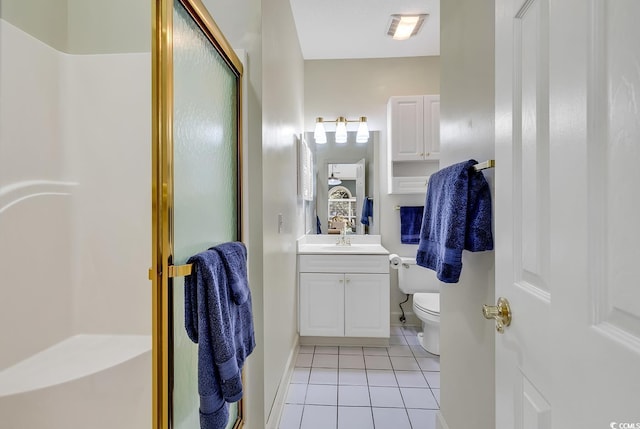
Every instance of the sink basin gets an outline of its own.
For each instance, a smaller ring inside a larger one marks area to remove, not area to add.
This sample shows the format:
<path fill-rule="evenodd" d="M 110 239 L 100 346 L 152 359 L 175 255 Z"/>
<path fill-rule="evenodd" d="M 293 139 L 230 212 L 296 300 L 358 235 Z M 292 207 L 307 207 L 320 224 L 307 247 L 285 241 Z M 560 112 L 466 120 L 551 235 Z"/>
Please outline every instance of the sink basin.
<path fill-rule="evenodd" d="M 389 254 L 388 250 L 378 244 L 361 244 L 356 244 L 349 245 L 325 244 L 301 244 L 298 249 L 298 254 Z"/>

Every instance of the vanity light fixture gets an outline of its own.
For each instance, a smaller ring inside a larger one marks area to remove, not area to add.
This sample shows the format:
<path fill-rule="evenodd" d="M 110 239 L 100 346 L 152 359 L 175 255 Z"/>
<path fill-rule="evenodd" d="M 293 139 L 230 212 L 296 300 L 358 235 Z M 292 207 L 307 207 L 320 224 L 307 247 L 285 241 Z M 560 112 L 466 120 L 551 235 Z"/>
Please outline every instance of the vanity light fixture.
<path fill-rule="evenodd" d="M 428 14 L 416 14 L 412 15 L 392 14 L 387 34 L 395 40 L 405 40 L 417 34 L 420 30 Z"/>
<path fill-rule="evenodd" d="M 359 124 L 358 130 L 356 136 L 356 143 L 366 143 L 369 139 L 369 131 L 367 123 L 367 119 L 364 115 L 357 120 L 349 120 L 342 116 L 341 116 L 334 120 L 325 121 L 322 117 L 317 117 L 314 134 L 314 139 L 317 144 L 324 144 L 327 142 L 326 133 L 324 126 L 324 122 L 332 122 L 336 123 L 335 142 L 341 144 L 347 143 L 347 123 L 352 122 L 358 122 Z"/>

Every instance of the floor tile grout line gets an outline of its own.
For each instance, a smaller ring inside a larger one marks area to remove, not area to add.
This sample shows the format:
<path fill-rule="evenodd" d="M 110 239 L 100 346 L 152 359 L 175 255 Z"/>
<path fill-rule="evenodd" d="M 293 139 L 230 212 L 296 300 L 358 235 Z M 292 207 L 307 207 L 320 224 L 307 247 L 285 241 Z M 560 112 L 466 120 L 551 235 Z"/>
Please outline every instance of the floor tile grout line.
<path fill-rule="evenodd" d="M 396 377 L 396 382 L 398 382 L 398 386 L 399 391 L 404 407 L 405 413 L 409 422 L 410 428 L 413 429 L 413 425 L 412 425 L 410 417 L 407 409 L 407 405 L 405 401 L 404 396 L 402 393 L 402 391 L 399 385 L 399 383 Z M 395 373 L 395 370 L 394 372 L 394 376 L 396 376 Z"/>
<path fill-rule="evenodd" d="M 413 428 L 413 424 L 410 417 L 404 396 L 402 395 L 402 391 L 398 379 L 398 371 L 413 371 L 408 369 L 396 369 L 391 362 L 392 357 L 389 353 L 389 348 L 394 345 L 390 345 L 384 349 L 387 354 L 377 355 L 364 355 L 364 347 L 362 347 L 363 351 L 362 356 L 364 364 L 364 368 L 340 368 L 340 362 L 341 360 L 338 346 L 338 364 L 337 368 L 321 368 L 324 369 L 335 369 L 337 377 L 336 386 L 336 405 L 306 404 L 306 397 L 310 384 L 311 386 L 310 380 L 311 372 L 314 368 L 313 363 L 313 359 L 316 354 L 321 355 L 316 350 L 317 346 L 313 346 L 314 348 L 312 353 L 312 362 L 309 368 L 309 378 L 307 381 L 305 388 L 305 397 L 302 405 L 303 407 L 303 411 L 300 418 L 300 429 L 301 429 L 304 412 L 307 406 L 319 406 L 335 408 L 336 412 L 336 428 L 339 423 L 339 412 L 340 406 L 339 402 L 340 396 L 340 386 L 352 386 L 349 384 L 340 384 L 340 373 L 351 369 L 364 371 L 366 382 L 367 391 L 369 395 L 369 408 L 374 429 L 376 424 L 373 412 L 373 408 L 375 408 L 372 403 L 371 390 L 370 379 L 369 370 L 391 371 L 401 397 L 404 409 L 408 419 L 410 427 Z M 403 337 L 404 335 L 406 344 L 397 344 L 400 346 L 408 346 L 412 352 L 412 356 L 394 356 L 397 357 L 410 358 L 412 357 L 418 366 L 419 370 L 418 370 L 427 384 L 427 388 L 430 392 L 434 400 L 437 407 L 435 410 L 439 409 L 440 405 L 435 397 L 434 388 L 426 379 L 425 372 L 420 366 L 417 359 L 426 357 L 433 358 L 431 355 L 427 356 L 417 356 L 414 350 L 410 347 L 414 346 L 408 342 L 405 334 L 403 331 Z M 370 356 L 387 357 L 391 364 L 391 368 L 376 369 L 367 367 L 365 356 Z M 342 407 L 363 407 L 358 405 L 345 405 Z M 438 371 L 425 371 L 432 373 L 438 373 L 441 371 L 437 370 Z M 361 385 L 353 385 L 357 387 Z M 384 406 L 381 408 L 389 408 Z M 390 407 L 395 409 L 397 407 Z M 419 389 L 422 387 L 416 387 Z"/>

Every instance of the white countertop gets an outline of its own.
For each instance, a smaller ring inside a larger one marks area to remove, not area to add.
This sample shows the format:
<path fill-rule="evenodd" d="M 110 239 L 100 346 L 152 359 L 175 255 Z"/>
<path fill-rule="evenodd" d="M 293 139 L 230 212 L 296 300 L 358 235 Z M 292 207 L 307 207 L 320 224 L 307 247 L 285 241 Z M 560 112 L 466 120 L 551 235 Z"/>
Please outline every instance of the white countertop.
<path fill-rule="evenodd" d="M 331 254 L 359 254 L 388 255 L 389 251 L 380 244 L 380 235 L 365 235 L 349 234 L 344 237 L 351 242 L 351 245 L 339 245 L 335 243 L 340 239 L 340 235 L 308 235 L 299 239 L 297 243 L 297 254 L 320 254 L 324 255 Z"/>

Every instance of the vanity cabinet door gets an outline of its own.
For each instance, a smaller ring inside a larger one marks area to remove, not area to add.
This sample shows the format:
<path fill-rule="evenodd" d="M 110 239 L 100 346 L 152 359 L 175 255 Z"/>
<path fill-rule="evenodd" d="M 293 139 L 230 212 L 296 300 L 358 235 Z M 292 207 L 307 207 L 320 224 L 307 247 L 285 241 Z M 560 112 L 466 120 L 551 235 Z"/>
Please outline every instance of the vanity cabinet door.
<path fill-rule="evenodd" d="M 344 295 L 345 307 L 345 336 L 362 337 L 389 337 L 390 331 L 389 309 L 390 307 L 389 274 L 345 274 L 345 291 Z"/>
<path fill-rule="evenodd" d="M 344 322 L 344 274 L 322 273 L 300 273 L 300 294 L 299 298 L 300 306 L 300 336 L 329 336 L 340 337 L 345 335 Z"/>

